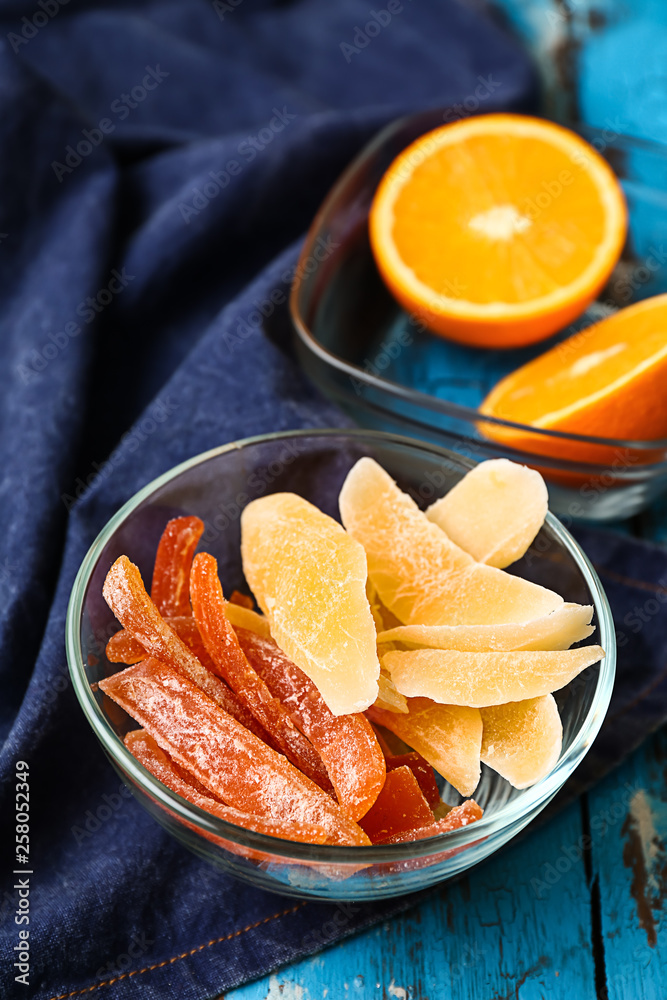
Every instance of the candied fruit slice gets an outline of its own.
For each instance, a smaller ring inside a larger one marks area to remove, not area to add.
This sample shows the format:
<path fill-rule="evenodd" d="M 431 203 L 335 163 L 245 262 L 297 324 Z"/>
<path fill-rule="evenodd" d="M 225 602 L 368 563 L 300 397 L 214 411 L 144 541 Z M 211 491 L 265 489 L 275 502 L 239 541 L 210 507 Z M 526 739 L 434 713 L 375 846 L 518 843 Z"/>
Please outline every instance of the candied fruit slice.
<path fill-rule="evenodd" d="M 252 610 L 242 606 L 228 602 L 225 606 L 225 613 L 228 619 L 233 626 L 240 626 L 267 638 L 270 637 L 270 632 L 269 623 L 265 617 Z"/>
<path fill-rule="evenodd" d="M 125 556 L 121 556 L 113 565 L 106 577 L 103 589 L 105 600 L 125 629 L 143 646 L 147 653 L 169 665 L 180 672 L 203 690 L 218 704 L 261 738 L 267 737 L 265 730 L 257 723 L 226 684 L 218 677 L 204 666 L 183 640 L 160 614 L 146 591 L 138 568 Z M 178 628 L 186 628 L 191 636 L 191 629 L 183 624 L 183 618 L 173 620 Z M 188 621 L 194 623 L 190 617 Z"/>
<path fill-rule="evenodd" d="M 556 702 L 550 693 L 539 697 L 481 709 L 483 727 L 481 760 L 519 789 L 529 787 L 551 772 L 557 763 L 562 747 L 562 726 Z"/>
<path fill-rule="evenodd" d="M 457 806 L 452 808 L 446 817 L 429 825 L 404 833 L 398 833 L 386 839 L 383 843 L 391 844 L 404 842 L 436 836 L 457 829 L 464 827 L 481 819 L 483 815 L 483 810 L 474 800 L 470 799 Z"/>
<path fill-rule="evenodd" d="M 385 779 L 385 765 L 384 756 L 371 726 L 363 714 L 333 715 L 314 684 L 306 675 L 280 648 L 273 640 L 264 638 L 238 627 L 237 632 L 240 644 L 249 661 L 274 695 L 280 700 L 294 722 L 310 740 L 322 759 L 332 783 L 341 809 L 353 820 L 357 820 L 366 813 L 378 796 Z"/>
<path fill-rule="evenodd" d="M 448 539 L 445 533 L 428 519 L 411 498 L 400 490 L 386 472 L 371 458 L 361 458 L 348 474 L 339 497 L 342 520 L 349 534 L 360 542 L 366 551 L 369 576 L 382 602 L 405 624 L 436 625 L 462 625 L 525 622 L 550 613 L 563 603 L 562 598 L 554 592 L 490 566 L 479 563 Z"/>
<path fill-rule="evenodd" d="M 436 703 L 426 698 L 408 699 L 408 715 L 384 711 L 373 707 L 368 710 L 367 715 L 371 721 L 388 729 L 425 758 L 428 763 L 463 795 L 470 795 L 476 789 L 480 776 L 480 754 L 482 735 L 482 720 L 478 709 Z"/>
<path fill-rule="evenodd" d="M 546 517 L 548 506 L 548 491 L 540 473 L 523 465 L 502 458 L 484 461 L 471 470 L 444 496 L 427 509 L 426 516 L 446 533 L 449 539 L 479 562 L 502 569 L 522 557 L 539 531 Z"/>
<path fill-rule="evenodd" d="M 600 661 L 606 655 L 600 646 L 591 645 L 568 650 L 552 651 L 474 652 L 461 652 L 456 650 L 426 649 L 387 652 L 382 663 L 387 666 L 398 689 L 408 697 L 426 697 L 441 703 L 479 708 L 537 697 L 562 688 L 587 667 Z"/>
<path fill-rule="evenodd" d="M 442 804 L 439 792 L 432 768 L 422 756 L 414 750 L 406 754 L 396 755 L 390 755 L 386 760 L 387 773 L 403 766 L 410 767 L 429 806 L 433 809 Z"/>
<path fill-rule="evenodd" d="M 290 493 L 280 493 L 255 500 L 244 509 L 241 519 L 243 564 L 245 575 L 257 601 L 269 620 L 272 636 L 287 654 L 313 681 L 331 711 L 336 715 L 361 712 L 374 702 L 378 693 L 379 663 L 376 650 L 376 631 L 366 594 L 367 566 L 363 548 L 335 521 L 302 498 Z"/>
<path fill-rule="evenodd" d="M 378 634 L 378 643 L 398 643 L 408 646 L 448 649 L 471 652 L 533 650 L 563 650 L 591 635 L 595 629 L 590 625 L 594 607 L 565 603 L 551 613 L 529 622 L 521 623 L 486 625 L 439 625 L 433 626 L 413 625 L 399 626 Z"/>
<path fill-rule="evenodd" d="M 111 637 L 107 643 L 105 652 L 109 662 L 118 663 L 123 663 L 129 665 L 133 664 L 144 658 L 147 654 L 145 649 L 132 633 L 124 629 L 122 629 Z"/>
<path fill-rule="evenodd" d="M 216 559 L 208 553 L 200 553 L 194 560 L 191 571 L 190 592 L 195 620 L 215 672 L 223 678 L 260 723 L 271 735 L 278 749 L 301 771 L 327 791 L 333 788 L 321 758 L 312 745 L 293 723 L 288 713 L 278 699 L 274 698 L 266 684 L 253 668 L 241 648 L 236 634 L 225 612 L 226 605 L 219 579 Z"/>
<path fill-rule="evenodd" d="M 402 766 L 387 773 L 384 785 L 374 804 L 360 821 L 360 825 L 368 835 L 372 843 L 382 842 L 392 835 L 409 831 L 432 824 L 434 820 L 433 814 L 410 767 Z"/>
<path fill-rule="evenodd" d="M 393 712 L 408 713 L 408 707 L 406 698 L 397 689 L 388 671 L 381 669 L 378 681 L 378 697 L 373 705 L 378 708 Z"/>
<path fill-rule="evenodd" d="M 245 608 L 249 610 L 254 610 L 254 603 L 252 598 L 248 595 L 244 594 L 237 590 L 233 590 L 229 599 L 229 603 Z"/>
<path fill-rule="evenodd" d="M 327 834 L 323 827 L 303 822 L 290 822 L 271 817 L 255 816 L 231 807 L 211 797 L 193 777 L 190 781 L 186 772 L 180 768 L 162 751 L 154 739 L 144 730 L 133 730 L 126 735 L 124 742 L 131 754 L 163 784 L 196 806 L 230 823 L 260 833 L 289 840 L 319 844 L 326 842 Z"/>
<path fill-rule="evenodd" d="M 281 754 L 274 751 L 217 705 L 199 688 L 179 672 L 150 656 L 141 662 L 101 681 L 99 687 L 144 728 L 170 757 L 225 803 L 243 812 L 287 822 L 307 823 L 323 827 L 327 834 L 327 841 L 342 844 L 367 844 L 368 839 L 358 825 L 346 817 L 332 798 L 296 768 Z"/>
<path fill-rule="evenodd" d="M 189 595 L 189 574 L 195 551 L 204 529 L 204 524 L 198 517 L 186 516 L 169 520 L 159 542 L 155 561 L 151 589 L 151 598 L 160 612 L 164 617 L 187 616 L 191 614 Z"/>

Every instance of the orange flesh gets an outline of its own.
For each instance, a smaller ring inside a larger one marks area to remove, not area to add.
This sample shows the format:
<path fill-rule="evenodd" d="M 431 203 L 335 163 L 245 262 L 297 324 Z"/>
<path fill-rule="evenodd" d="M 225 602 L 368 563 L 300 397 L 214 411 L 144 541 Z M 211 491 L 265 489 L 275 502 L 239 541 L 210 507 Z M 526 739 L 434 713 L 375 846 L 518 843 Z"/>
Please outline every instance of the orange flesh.
<path fill-rule="evenodd" d="M 407 765 L 388 772 L 383 788 L 374 804 L 366 815 L 361 819 L 360 824 L 369 837 L 372 843 L 379 843 L 396 834 L 405 833 L 433 823 L 433 814 L 411 769 Z"/>
<path fill-rule="evenodd" d="M 219 707 L 193 683 L 166 665 L 151 657 L 100 682 L 100 688 L 144 728 L 166 753 L 225 803 L 240 811 L 286 822 L 307 823 L 324 828 L 329 842 L 345 844 L 365 844 L 369 840 L 358 826 L 347 818 L 329 796 L 278 753 L 272 750 Z"/>
<path fill-rule="evenodd" d="M 366 718 L 360 713 L 336 716 L 330 711 L 313 683 L 298 666 L 292 662 L 273 640 L 263 638 L 239 626 L 236 631 L 242 648 L 252 666 L 289 713 L 293 721 L 311 741 L 323 760 L 342 810 L 353 820 L 359 820 L 370 808 L 380 792 L 385 780 L 385 764 L 384 757 L 373 730 Z"/>
<path fill-rule="evenodd" d="M 237 810 L 214 799 L 204 791 L 198 790 L 201 786 L 195 779 L 189 780 L 186 774 L 174 764 L 145 730 L 134 730 L 127 734 L 124 743 L 133 756 L 162 783 L 188 801 L 223 820 L 256 832 L 289 840 L 322 844 L 328 839 L 325 829 L 311 824 L 298 822 L 290 823 L 278 819 L 255 816 Z"/>
<path fill-rule="evenodd" d="M 190 588 L 193 611 L 196 623 L 216 673 L 223 678 L 260 723 L 271 735 L 279 750 L 306 775 L 328 792 L 332 786 L 321 758 L 312 745 L 295 726 L 286 710 L 272 694 L 266 684 L 251 666 L 239 644 L 236 634 L 225 613 L 225 602 L 217 571 L 217 561 L 208 553 L 199 553 L 192 565 Z"/>
<path fill-rule="evenodd" d="M 664 388 L 667 377 L 667 295 L 661 295 L 629 307 L 581 331 L 506 377 L 497 384 L 479 408 L 482 413 L 542 428 L 594 436 L 635 440 L 653 440 L 667 437 L 667 409 L 664 404 Z M 568 458 L 568 442 L 554 439 L 538 449 L 546 454 L 560 454 Z M 491 437 L 508 440 L 524 433 L 485 425 L 484 433 Z"/>
<path fill-rule="evenodd" d="M 386 760 L 387 773 L 399 767 L 407 766 L 411 769 L 427 802 L 432 809 L 441 804 L 440 794 L 430 765 L 416 750 L 405 754 L 395 755 L 389 755 Z"/>
<path fill-rule="evenodd" d="M 195 550 L 204 530 L 204 523 L 198 518 L 191 515 L 173 519 L 168 522 L 159 543 L 154 566 L 151 590 L 151 597 L 162 616 L 169 617 L 191 614 L 189 598 L 189 574 Z"/>

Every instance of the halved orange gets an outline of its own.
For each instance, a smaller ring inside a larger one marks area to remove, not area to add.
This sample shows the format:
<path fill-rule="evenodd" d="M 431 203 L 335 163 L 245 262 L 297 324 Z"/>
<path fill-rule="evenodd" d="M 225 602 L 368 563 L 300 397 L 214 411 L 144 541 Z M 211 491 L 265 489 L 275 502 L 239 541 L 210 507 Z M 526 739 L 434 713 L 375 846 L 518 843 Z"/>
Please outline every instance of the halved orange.
<path fill-rule="evenodd" d="M 623 192 L 610 167 L 591 146 L 573 132 L 545 120 L 513 114 L 490 114 L 447 124 L 419 138 L 394 161 L 379 184 L 370 213 L 370 240 L 379 271 L 397 301 L 434 331 L 455 340 L 483 347 L 513 347 L 538 341 L 571 322 L 590 304 L 607 280 L 619 256 L 626 237 L 627 213 Z"/>
<path fill-rule="evenodd" d="M 501 380 L 487 396 L 479 409 L 482 414 L 550 430 L 630 441 L 653 441 L 667 438 L 667 294 L 661 294 L 628 307 L 575 334 Z M 485 423 L 481 428 L 486 436 L 516 447 L 528 447 L 547 455 L 599 462 L 610 456 L 600 455 L 601 447 L 554 437 L 536 443 L 535 436 L 526 431 Z"/>

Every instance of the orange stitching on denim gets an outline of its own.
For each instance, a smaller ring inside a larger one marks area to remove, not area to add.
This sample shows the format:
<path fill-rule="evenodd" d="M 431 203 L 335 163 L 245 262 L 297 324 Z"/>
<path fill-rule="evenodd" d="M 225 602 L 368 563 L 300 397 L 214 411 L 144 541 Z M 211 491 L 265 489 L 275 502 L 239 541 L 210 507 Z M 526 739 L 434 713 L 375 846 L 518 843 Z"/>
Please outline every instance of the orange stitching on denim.
<path fill-rule="evenodd" d="M 306 900 L 292 907 L 272 915 L 227 935 L 214 939 L 171 958 L 137 970 L 122 974 L 113 978 L 93 985 L 89 987 L 54 996 L 49 1000 L 66 1000 L 71 997 L 84 995 L 105 986 L 135 975 L 140 974 L 160 968 L 192 955 L 216 944 L 231 940 L 249 931 L 274 920 L 294 913 L 308 904 Z"/>

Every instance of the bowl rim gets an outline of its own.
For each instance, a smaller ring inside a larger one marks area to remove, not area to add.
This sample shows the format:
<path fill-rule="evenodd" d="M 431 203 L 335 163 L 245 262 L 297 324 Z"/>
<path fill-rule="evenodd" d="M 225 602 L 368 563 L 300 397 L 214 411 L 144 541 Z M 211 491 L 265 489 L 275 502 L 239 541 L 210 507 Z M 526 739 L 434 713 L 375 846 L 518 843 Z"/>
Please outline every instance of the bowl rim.
<path fill-rule="evenodd" d="M 357 441 L 382 442 L 429 453 L 450 462 L 472 468 L 476 463 L 441 446 L 388 432 L 350 428 L 313 428 L 256 435 L 216 447 L 185 460 L 149 482 L 124 503 L 101 530 L 85 555 L 74 582 L 68 604 L 66 623 L 66 650 L 70 675 L 76 696 L 89 723 L 112 762 L 145 793 L 202 833 L 207 833 L 241 846 L 260 850 L 276 857 L 329 864 L 333 862 L 368 865 L 426 857 L 450 849 L 464 847 L 517 824 L 522 825 L 546 804 L 561 787 L 587 753 L 603 722 L 612 694 L 616 662 L 615 630 L 611 610 L 602 585 L 592 565 L 576 541 L 552 513 L 548 511 L 546 521 L 558 541 L 574 559 L 590 591 L 599 630 L 599 644 L 605 649 L 591 706 L 572 744 L 549 774 L 492 814 L 468 826 L 420 840 L 391 845 L 356 846 L 316 845 L 291 841 L 247 830 L 211 815 L 165 786 L 137 761 L 114 731 L 96 698 L 86 675 L 80 637 L 80 626 L 86 592 L 99 557 L 121 523 L 142 503 L 158 490 L 186 472 L 224 454 L 261 444 L 295 438 L 322 437 L 347 437 Z"/>
<path fill-rule="evenodd" d="M 313 253 L 313 246 L 332 208 L 364 164 L 393 136 L 409 123 L 425 119 L 430 112 L 420 112 L 398 118 L 387 124 L 371 138 L 333 184 L 320 205 L 307 232 L 297 263 L 289 299 L 289 311 L 297 336 L 306 349 L 329 367 L 335 369 L 363 386 L 420 406 L 426 409 L 475 424 L 481 421 L 519 433 L 532 435 L 535 440 L 560 440 L 609 448 L 642 451 L 661 451 L 667 448 L 667 438 L 650 440 L 616 439 L 549 429 L 482 414 L 475 408 L 446 400 L 377 375 L 347 361 L 327 348 L 317 339 L 305 318 L 302 299 L 307 293 L 307 285 L 317 274 L 304 266 Z M 629 135 L 620 135 L 622 143 L 639 148 L 648 148 L 667 159 L 667 148 Z M 582 123 L 568 126 L 593 147 L 593 139 L 605 131 Z M 558 466 L 564 468 L 584 468 L 600 471 L 601 464 L 558 459 Z M 666 457 L 657 461 L 641 463 L 644 468 L 659 469 L 667 466 Z M 505 447 L 512 448 L 512 443 L 508 440 Z M 549 460 L 549 455 L 539 457 Z"/>

